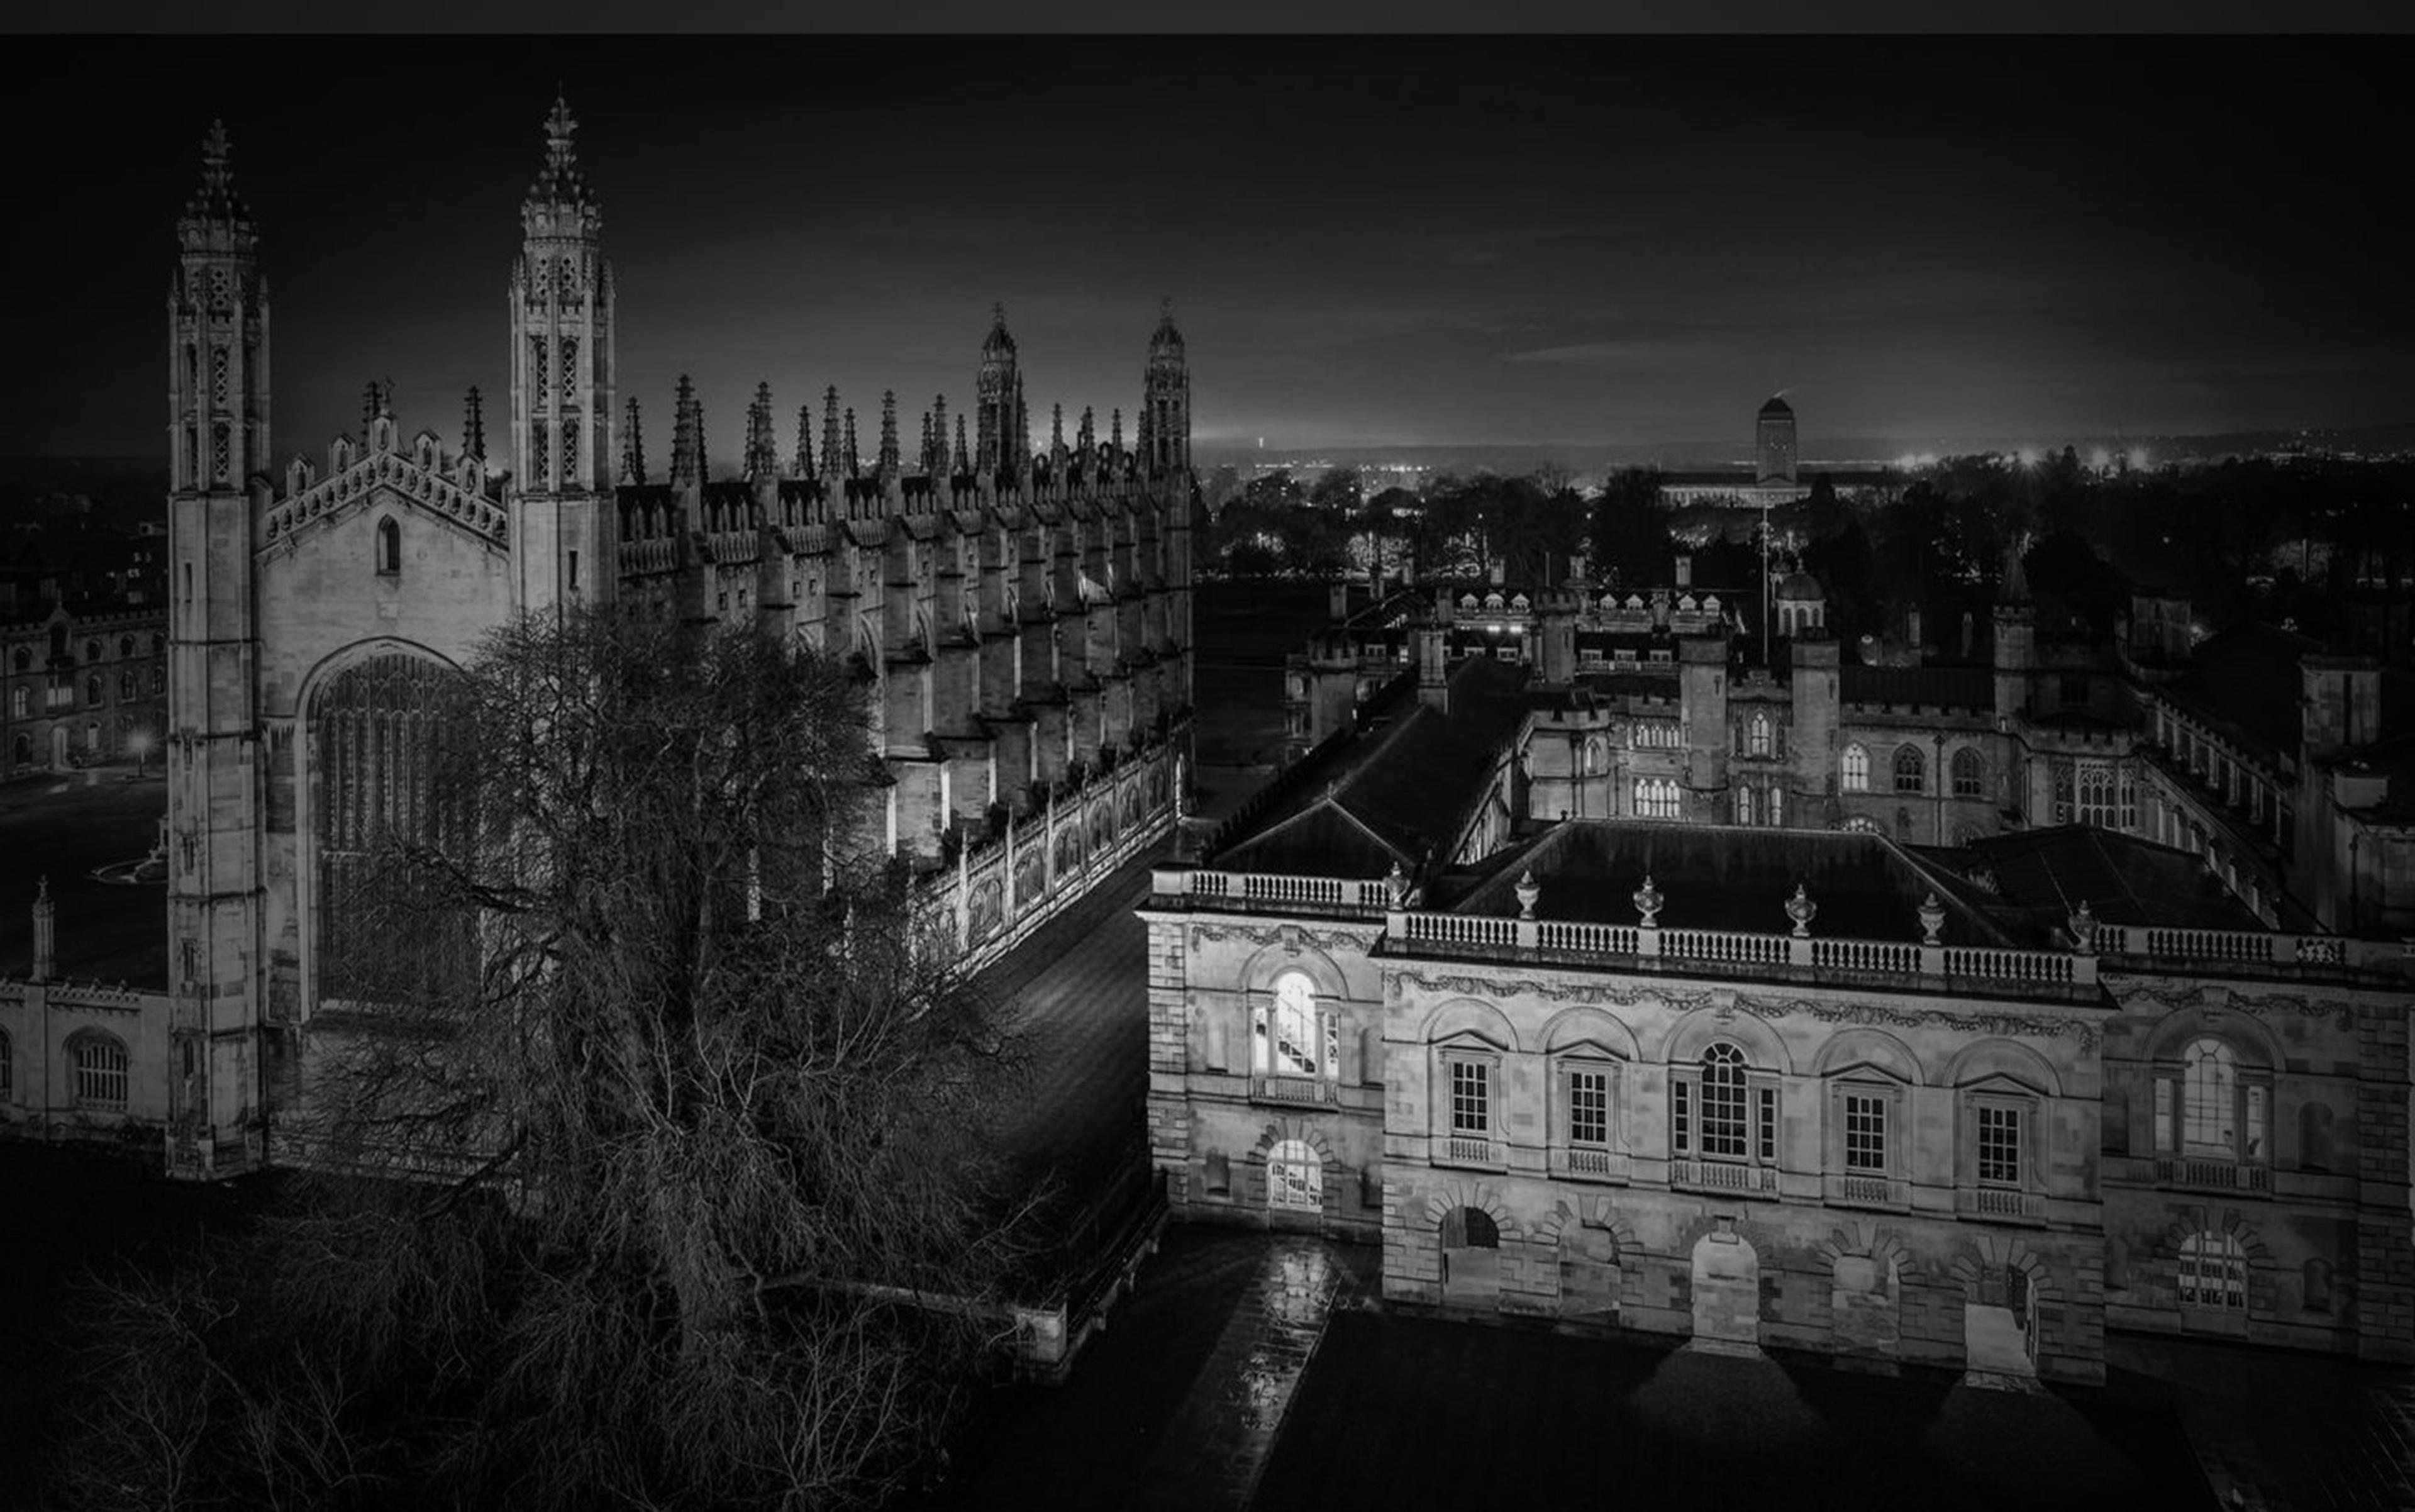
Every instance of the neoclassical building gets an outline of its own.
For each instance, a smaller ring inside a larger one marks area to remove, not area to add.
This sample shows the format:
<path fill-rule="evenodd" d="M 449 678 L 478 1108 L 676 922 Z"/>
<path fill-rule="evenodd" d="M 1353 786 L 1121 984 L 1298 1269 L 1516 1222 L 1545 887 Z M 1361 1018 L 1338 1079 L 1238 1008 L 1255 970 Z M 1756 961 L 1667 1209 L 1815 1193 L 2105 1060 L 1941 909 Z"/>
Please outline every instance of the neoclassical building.
<path fill-rule="evenodd" d="M 615 282 L 564 104 L 556 101 L 509 275 L 510 412 L 491 448 L 474 389 L 458 448 L 425 427 L 406 432 L 386 385 L 369 384 L 362 426 L 308 457 L 271 452 L 270 299 L 256 226 L 232 184 L 223 129 L 208 137 L 201 188 L 183 215 L 168 319 L 170 397 L 167 990 L 91 1007 L 56 986 L 0 1002 L 8 1120 L 17 1130 L 165 1127 L 178 1174 L 221 1175 L 276 1158 L 268 1141 L 320 1010 L 347 998 L 352 948 L 377 921 L 346 916 L 344 878 L 380 826 L 437 823 L 428 773 L 452 677 L 492 626 L 564 605 L 618 603 L 694 624 L 748 621 L 848 661 L 871 688 L 869 740 L 890 779 L 860 822 L 866 846 L 912 860 L 933 907 L 975 957 L 1002 948 L 1162 833 L 1175 814 L 1192 695 L 1190 388 L 1182 337 L 1164 314 L 1147 342 L 1134 443 L 1116 413 L 1103 438 L 1087 412 L 1070 442 L 1060 410 L 1046 445 L 1034 446 L 1016 345 L 999 311 L 979 355 L 970 427 L 937 399 L 908 445 L 889 395 L 868 450 L 834 389 L 798 414 L 793 448 L 779 447 L 768 388 L 749 407 L 740 476 L 712 477 L 700 403 L 681 381 L 666 476 L 649 467 L 637 401 L 617 387 Z"/>
<path fill-rule="evenodd" d="M 1855 831 L 1513 815 L 1518 744 L 1532 726 L 1526 667 L 1482 657 L 1402 679 L 1210 840 L 1196 863 L 1160 868 L 1150 902 L 1152 1148 L 1185 1217 L 1380 1237 L 1387 1300 L 2018 1375 L 2102 1380 L 2107 1328 L 2213 1335 L 2387 1359 L 2415 1356 L 2415 1251 L 2409 1248 L 2408 949 L 2404 942 L 2269 929 L 2188 851 L 2080 824 L 1934 846 Z"/>

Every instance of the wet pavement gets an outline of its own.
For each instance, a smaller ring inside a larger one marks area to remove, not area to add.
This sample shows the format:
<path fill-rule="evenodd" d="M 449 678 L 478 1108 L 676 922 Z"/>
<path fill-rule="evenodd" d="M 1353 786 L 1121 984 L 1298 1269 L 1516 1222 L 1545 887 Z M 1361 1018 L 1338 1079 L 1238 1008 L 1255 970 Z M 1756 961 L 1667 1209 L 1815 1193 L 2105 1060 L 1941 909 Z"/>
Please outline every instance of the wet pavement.
<path fill-rule="evenodd" d="M 1285 1423 L 1286 1414 L 1327 1331 L 1338 1301 L 1344 1304 L 1368 1290 L 1376 1255 L 1372 1248 L 1344 1249 L 1313 1237 L 1286 1235 L 1270 1239 L 1257 1270 L 1136 1486 L 1132 1505 L 1174 1512 L 1236 1512 L 1248 1506 Z"/>

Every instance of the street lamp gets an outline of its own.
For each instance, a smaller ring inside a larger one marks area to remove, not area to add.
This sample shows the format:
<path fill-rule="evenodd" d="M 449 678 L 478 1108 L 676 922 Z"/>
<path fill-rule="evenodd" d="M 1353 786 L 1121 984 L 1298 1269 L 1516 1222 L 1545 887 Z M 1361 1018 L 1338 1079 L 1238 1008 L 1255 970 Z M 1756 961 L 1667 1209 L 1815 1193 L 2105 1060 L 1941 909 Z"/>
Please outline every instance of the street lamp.
<path fill-rule="evenodd" d="M 138 759 L 138 779 L 144 774 L 151 740 L 148 730 L 138 730 L 131 733 L 128 739 L 128 745 Z"/>

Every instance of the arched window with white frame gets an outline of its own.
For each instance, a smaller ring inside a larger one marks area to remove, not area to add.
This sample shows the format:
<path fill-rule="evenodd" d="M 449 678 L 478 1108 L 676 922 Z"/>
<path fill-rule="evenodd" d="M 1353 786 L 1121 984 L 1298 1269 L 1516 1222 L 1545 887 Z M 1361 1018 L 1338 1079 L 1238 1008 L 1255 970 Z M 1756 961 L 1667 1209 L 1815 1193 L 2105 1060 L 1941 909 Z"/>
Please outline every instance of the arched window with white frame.
<path fill-rule="evenodd" d="M 1851 742 L 1843 749 L 1840 764 L 1840 782 L 1843 790 L 1851 792 L 1868 791 L 1869 771 L 1869 758 L 1868 749 L 1860 742 Z"/>
<path fill-rule="evenodd" d="M 1893 756 L 1894 789 L 1899 793 L 1919 793 L 1925 790 L 1925 757 L 1918 746 L 1907 742 L 1898 748 Z"/>
<path fill-rule="evenodd" d="M 2228 1186 L 2238 1178 L 2233 1166 L 2259 1167 L 2270 1163 L 2269 1111 L 2272 1093 L 2270 1069 L 2243 1064 L 2235 1048 L 2224 1039 L 2200 1035 L 2184 1045 L 2177 1066 L 2168 1063 L 2156 1069 L 2154 1084 L 2154 1137 L 2158 1156 L 2180 1158 L 2181 1163 L 2161 1173 L 2195 1185 L 2208 1180 Z"/>
<path fill-rule="evenodd" d="M 1742 1190 L 1773 1190 L 1779 1160 L 1779 1085 L 1776 1073 L 1752 1069 L 1742 1047 L 1723 1040 L 1708 1045 L 1697 1062 L 1670 1068 L 1671 1155 L 1680 1164 L 1672 1178 L 1678 1184 Z M 1725 1169 L 1738 1166 L 1752 1168 L 1743 1172 Z"/>
<path fill-rule="evenodd" d="M 2247 1255 L 2236 1236 L 2227 1233 L 2201 1232 L 2183 1238 L 2179 1247 L 2176 1286 L 2178 1299 L 2182 1307 L 2243 1312 L 2247 1305 Z"/>
<path fill-rule="evenodd" d="M 1303 1140 L 1292 1139 L 1279 1142 L 1269 1150 L 1267 1160 L 1267 1202 L 1270 1210 L 1317 1212 L 1323 1208 L 1323 1163 L 1312 1146 Z"/>
<path fill-rule="evenodd" d="M 1254 1006 L 1252 1058 L 1256 1095 L 1278 1100 L 1328 1101 L 1339 1078 L 1339 1016 L 1320 1000 L 1314 982 L 1302 971 L 1283 971 Z"/>
<path fill-rule="evenodd" d="M 1747 724 L 1746 754 L 1752 756 L 1765 757 L 1772 754 L 1773 736 L 1771 723 L 1765 711 L 1755 711 Z"/>

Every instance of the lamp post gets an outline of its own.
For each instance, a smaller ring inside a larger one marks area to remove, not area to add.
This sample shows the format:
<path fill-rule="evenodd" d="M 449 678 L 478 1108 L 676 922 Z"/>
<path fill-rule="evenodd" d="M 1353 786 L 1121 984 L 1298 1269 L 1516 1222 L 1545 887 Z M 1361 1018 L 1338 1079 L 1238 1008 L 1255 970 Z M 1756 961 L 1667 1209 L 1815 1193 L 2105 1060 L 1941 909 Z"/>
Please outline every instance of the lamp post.
<path fill-rule="evenodd" d="M 138 758 L 138 779 L 146 773 L 147 756 L 151 740 L 148 730 L 137 730 L 128 737 L 128 745 Z"/>

